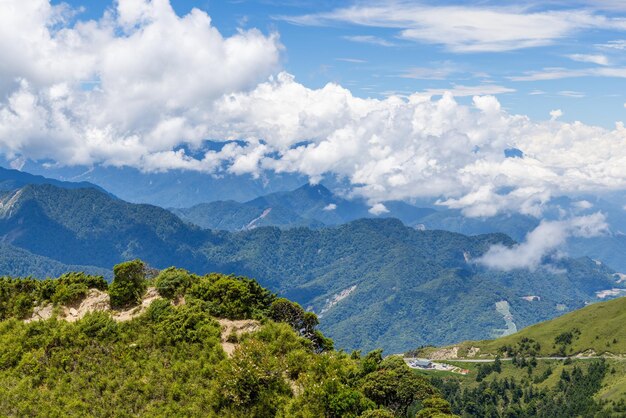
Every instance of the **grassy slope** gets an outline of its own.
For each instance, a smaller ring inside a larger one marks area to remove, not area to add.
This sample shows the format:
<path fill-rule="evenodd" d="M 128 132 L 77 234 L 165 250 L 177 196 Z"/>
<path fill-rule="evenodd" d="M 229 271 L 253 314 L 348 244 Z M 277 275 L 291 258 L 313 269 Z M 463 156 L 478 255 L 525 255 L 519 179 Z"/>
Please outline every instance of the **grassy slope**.
<path fill-rule="evenodd" d="M 626 297 L 622 297 L 605 302 L 596 303 L 554 319 L 530 326 L 512 335 L 493 340 L 477 341 L 470 341 L 459 344 L 461 356 L 470 347 L 479 347 L 481 355 L 490 354 L 496 355 L 498 349 L 504 345 L 515 345 L 524 337 L 533 339 L 541 344 L 540 356 L 549 356 L 557 353 L 557 348 L 554 343 L 555 337 L 562 333 L 576 329 L 580 330 L 580 335 L 573 340 L 568 350 L 569 355 L 581 353 L 591 350 L 598 354 L 626 354 L 626 305 Z"/>
<path fill-rule="evenodd" d="M 540 356 L 549 356 L 555 354 L 557 347 L 554 343 L 555 335 L 578 328 L 581 332 L 568 348 L 568 354 L 573 355 L 591 350 L 595 351 L 598 355 L 619 355 L 620 359 L 608 359 L 610 371 L 604 379 L 602 388 L 596 396 L 598 400 L 617 401 L 626 397 L 626 362 L 623 358 L 626 353 L 626 328 L 624 324 L 626 320 L 626 296 L 609 301 L 593 304 L 555 319 L 528 327 L 515 334 L 494 340 L 476 341 L 469 341 L 458 344 L 460 357 L 464 355 L 471 346 L 481 348 L 479 355 L 495 355 L 500 347 L 504 345 L 514 346 L 524 337 L 533 339 L 541 344 Z M 572 366 L 564 366 L 562 361 L 548 360 L 539 360 L 535 375 L 540 373 L 550 365 L 553 371 L 552 375 L 538 386 L 543 387 L 552 387 L 555 383 L 564 367 L 568 369 Z M 509 362 L 503 362 L 503 371 L 501 375 L 492 374 L 485 381 L 489 381 L 494 378 L 514 377 L 520 379 L 526 375 L 526 370 L 515 367 Z M 479 363 L 449 362 L 472 371 L 470 374 L 461 378 L 465 385 L 472 387 L 476 385 L 475 378 Z M 437 349 L 429 347 L 423 350 L 421 354 L 426 357 Z M 572 364 L 586 364 L 589 360 L 575 360 Z"/>

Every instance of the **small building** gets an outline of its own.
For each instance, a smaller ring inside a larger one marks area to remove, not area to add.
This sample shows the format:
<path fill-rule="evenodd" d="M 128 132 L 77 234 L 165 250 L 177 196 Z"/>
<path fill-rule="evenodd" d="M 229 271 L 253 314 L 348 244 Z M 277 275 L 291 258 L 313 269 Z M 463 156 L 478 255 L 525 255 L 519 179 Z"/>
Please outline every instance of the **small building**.
<path fill-rule="evenodd" d="M 433 365 L 431 361 L 427 359 L 416 359 L 412 361 L 411 360 L 410 365 L 415 368 L 428 369 L 433 368 Z"/>

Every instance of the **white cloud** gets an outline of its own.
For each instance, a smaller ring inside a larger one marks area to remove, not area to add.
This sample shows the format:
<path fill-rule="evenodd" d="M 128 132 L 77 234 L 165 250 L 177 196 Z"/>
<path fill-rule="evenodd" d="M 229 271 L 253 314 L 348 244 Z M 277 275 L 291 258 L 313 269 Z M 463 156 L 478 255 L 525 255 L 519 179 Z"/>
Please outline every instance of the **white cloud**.
<path fill-rule="evenodd" d="M 332 203 L 329 204 L 322 209 L 325 211 L 331 211 L 336 210 L 337 206 L 336 204 Z"/>
<path fill-rule="evenodd" d="M 336 58 L 336 61 L 340 61 L 344 62 L 360 64 L 364 63 L 368 63 L 367 62 L 366 60 L 351 58 Z"/>
<path fill-rule="evenodd" d="M 369 210 L 370 213 L 377 216 L 386 213 L 390 212 L 389 211 L 382 203 L 375 203 Z"/>
<path fill-rule="evenodd" d="M 456 64 L 449 62 L 445 62 L 443 63 L 437 63 L 430 67 L 412 67 L 400 74 L 399 77 L 413 79 L 443 80 L 449 77 L 450 75 L 461 72 Z"/>
<path fill-rule="evenodd" d="M 515 89 L 503 86 L 491 84 L 482 84 L 473 86 L 455 85 L 451 88 L 443 89 L 435 89 L 433 88 L 425 90 L 425 93 L 432 95 L 441 95 L 449 93 L 457 97 L 492 95 L 502 94 L 515 92 Z"/>
<path fill-rule="evenodd" d="M 604 44 L 596 44 L 597 47 L 609 49 L 622 50 L 626 50 L 626 40 L 614 40 L 608 42 Z"/>
<path fill-rule="evenodd" d="M 12 58 L 0 66 L 0 97 L 6 97 L 0 104 L 0 150 L 7 155 L 27 155 L 31 158 L 51 158 L 71 164 L 88 164 L 95 161 L 118 165 L 130 164 L 152 166 L 143 159 L 148 154 L 151 160 L 181 143 L 196 144 L 205 138 L 204 109 L 223 94 L 253 87 L 277 68 L 281 46 L 276 35 L 266 36 L 255 30 L 243 31 L 225 39 L 212 25 L 210 17 L 196 8 L 184 17 L 177 16 L 167 0 L 120 0 L 115 10 L 109 12 L 99 21 L 79 22 L 72 26 L 59 17 L 59 6 L 51 6 L 47 0 L 7 0 L 0 3 L 0 55 Z M 175 160 L 172 167 L 197 165 L 178 152 L 169 159 L 157 158 L 161 162 Z"/>
<path fill-rule="evenodd" d="M 573 206 L 579 209 L 584 210 L 590 209 L 594 206 L 593 203 L 590 202 L 586 200 L 580 200 L 582 201 L 577 201 L 573 203 Z"/>
<path fill-rule="evenodd" d="M 557 110 L 553 110 L 550 112 L 551 120 L 554 121 L 563 116 L 563 113 L 561 109 L 555 109 Z"/>
<path fill-rule="evenodd" d="M 354 42 L 363 43 L 381 46 L 388 47 L 395 46 L 395 44 L 389 41 L 382 38 L 370 35 L 356 35 L 352 36 L 344 36 L 344 39 Z"/>
<path fill-rule="evenodd" d="M 533 71 L 527 72 L 523 75 L 508 77 L 512 81 L 539 81 L 554 80 L 568 78 L 593 77 L 626 78 L 626 67 L 605 67 L 601 68 L 574 69 L 560 68 L 546 68 L 540 71 Z"/>
<path fill-rule="evenodd" d="M 545 257 L 551 254 L 566 242 L 567 238 L 571 236 L 582 237 L 590 237 L 602 235 L 608 233 L 608 226 L 604 215 L 599 212 L 592 215 L 572 218 L 562 221 L 544 221 L 526 236 L 525 241 L 510 248 L 499 244 L 492 246 L 483 256 L 475 261 L 492 269 L 507 271 L 518 269 L 527 269 L 534 270 L 541 265 Z"/>
<path fill-rule="evenodd" d="M 565 90 L 563 91 L 559 91 L 557 94 L 564 97 L 575 98 L 583 98 L 586 96 L 585 93 L 576 91 Z"/>
<path fill-rule="evenodd" d="M 447 49 L 457 52 L 496 52 L 549 45 L 558 40 L 571 36 L 580 31 L 596 29 L 626 31 L 626 23 L 623 19 L 608 17 L 587 9 L 575 10 L 545 11 L 535 12 L 523 7 L 492 7 L 488 6 L 432 5 L 400 1 L 376 2 L 370 1 L 328 12 L 298 16 L 282 16 L 281 19 L 299 25 L 325 25 L 336 22 L 340 22 L 369 27 L 395 28 L 399 30 L 398 36 L 404 39 L 417 42 L 444 45 Z"/>
<path fill-rule="evenodd" d="M 572 54 L 566 56 L 574 61 L 592 63 L 599 65 L 605 66 L 609 65 L 609 59 L 605 55 L 597 54 Z"/>

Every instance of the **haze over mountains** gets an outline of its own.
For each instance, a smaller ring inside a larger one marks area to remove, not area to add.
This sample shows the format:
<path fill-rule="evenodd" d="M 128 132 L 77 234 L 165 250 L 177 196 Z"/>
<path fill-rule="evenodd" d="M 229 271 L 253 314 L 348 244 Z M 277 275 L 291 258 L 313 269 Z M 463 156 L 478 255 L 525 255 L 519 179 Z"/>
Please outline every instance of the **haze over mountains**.
<path fill-rule="evenodd" d="M 64 188 L 62 183 L 18 185 L 0 196 L 0 235 L 4 244 L 1 274 L 51 274 L 75 264 L 97 272 L 125 260 L 141 258 L 157 269 L 175 265 L 201 273 L 213 271 L 248 275 L 259 280 L 261 284 L 300 303 L 321 316 L 321 328 L 343 348 L 368 349 L 382 347 L 389 351 L 401 351 L 423 344 L 444 344 L 466 339 L 488 338 L 512 331 L 510 321 L 518 328 L 552 317 L 598 299 L 598 292 L 624 287 L 611 268 L 587 258 L 573 259 L 550 254 L 538 270 L 520 269 L 504 272 L 485 268 L 478 260 L 496 243 L 510 248 L 515 242 L 503 233 L 472 236 L 437 230 L 421 230 L 391 218 L 351 220 L 350 216 L 368 213 L 363 203 L 340 199 L 321 186 L 305 186 L 290 192 L 272 194 L 243 204 L 229 203 L 237 207 L 264 212 L 269 207 L 278 208 L 275 213 L 291 215 L 277 218 L 283 228 L 258 226 L 246 231 L 233 232 L 205 229 L 186 223 L 167 210 L 151 205 L 128 203 L 96 188 Z M 405 204 L 389 205 L 390 213 L 414 224 L 439 214 L 431 209 L 422 209 Z M 235 215 L 240 212 L 231 208 L 223 212 Z M 248 221 L 242 216 L 232 226 Z M 510 311 L 496 309 L 496 302 Z M 324 210 L 330 204 L 337 205 L 333 210 Z M 215 213 L 215 219 L 223 218 L 223 214 Z M 301 223 L 310 226 L 290 228 Z M 15 174 L 3 170 L 0 175 Z"/>

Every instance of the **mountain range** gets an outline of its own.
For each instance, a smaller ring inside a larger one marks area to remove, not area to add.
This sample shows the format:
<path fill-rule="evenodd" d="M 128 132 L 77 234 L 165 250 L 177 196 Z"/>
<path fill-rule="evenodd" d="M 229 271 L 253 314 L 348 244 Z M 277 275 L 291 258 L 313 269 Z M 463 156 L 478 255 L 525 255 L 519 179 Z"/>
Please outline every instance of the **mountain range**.
<path fill-rule="evenodd" d="M 186 223 L 167 210 L 150 205 L 128 203 L 96 188 L 67 188 L 49 184 L 29 184 L 0 194 L 0 235 L 5 260 L 23 260 L 20 266 L 11 261 L 0 265 L 2 274 L 23 275 L 30 265 L 42 276 L 55 274 L 63 265 L 78 265 L 88 269 L 107 269 L 121 261 L 140 258 L 159 270 L 175 264 L 198 273 L 217 272 L 248 275 L 278 294 L 287 296 L 320 315 L 322 330 L 335 339 L 339 347 L 366 349 L 382 347 L 391 352 L 403 351 L 421 344 L 444 344 L 466 339 L 489 338 L 550 318 L 598 299 L 598 293 L 623 286 L 610 268 L 586 258 L 558 258 L 546 260 L 546 266 L 535 271 L 517 270 L 506 273 L 489 270 L 475 261 L 494 244 L 512 245 L 516 242 L 502 233 L 470 236 L 439 230 L 420 230 L 405 225 L 397 219 L 361 219 L 331 227 L 297 228 L 260 227 L 238 232 L 208 230 Z M 318 214 L 322 204 L 315 207 L 305 201 L 300 207 L 296 198 L 290 209 Z M 306 186 L 298 191 L 306 196 L 324 194 L 323 188 Z M 48 271 L 41 265 L 51 259 Z"/>
<path fill-rule="evenodd" d="M 349 200 L 339 197 L 321 184 L 313 185 L 308 183 L 292 191 L 271 193 L 243 203 L 232 201 L 218 201 L 196 205 L 190 208 L 172 209 L 170 210 L 184 220 L 204 228 L 234 231 L 248 230 L 261 226 L 277 226 L 283 228 L 289 228 L 303 226 L 315 228 L 337 225 L 363 218 L 396 218 L 411 226 L 415 225 L 423 218 L 436 212 L 433 208 L 420 208 L 400 201 L 384 202 L 387 212 L 376 215 L 369 212 L 370 207 L 365 201 L 357 199 Z"/>
<path fill-rule="evenodd" d="M 306 184 L 291 191 L 271 193 L 242 203 L 231 200 L 199 204 L 188 208 L 170 208 L 172 212 L 184 220 L 204 228 L 234 231 L 250 230 L 262 226 L 275 226 L 285 229 L 296 227 L 318 228 L 337 225 L 363 218 L 398 218 L 406 225 L 420 229 L 443 230 L 469 235 L 476 235 L 492 233 L 503 233 L 520 242 L 539 225 L 540 220 L 534 216 L 512 213 L 508 213 L 487 217 L 467 217 L 458 209 L 443 209 L 434 205 L 420 207 L 398 201 L 383 202 L 387 212 L 373 215 L 366 201 L 358 199 L 345 199 L 333 193 L 322 184 L 312 185 Z M 606 200 L 586 196 L 575 199 L 561 197 L 546 205 L 544 219 L 556 221 L 562 218 L 564 213 L 580 216 L 589 215 L 599 211 L 605 215 L 610 229 L 606 235 L 594 237 L 570 237 L 562 250 L 574 257 L 588 256 L 620 271 L 626 271 L 626 225 L 622 208 Z"/>

